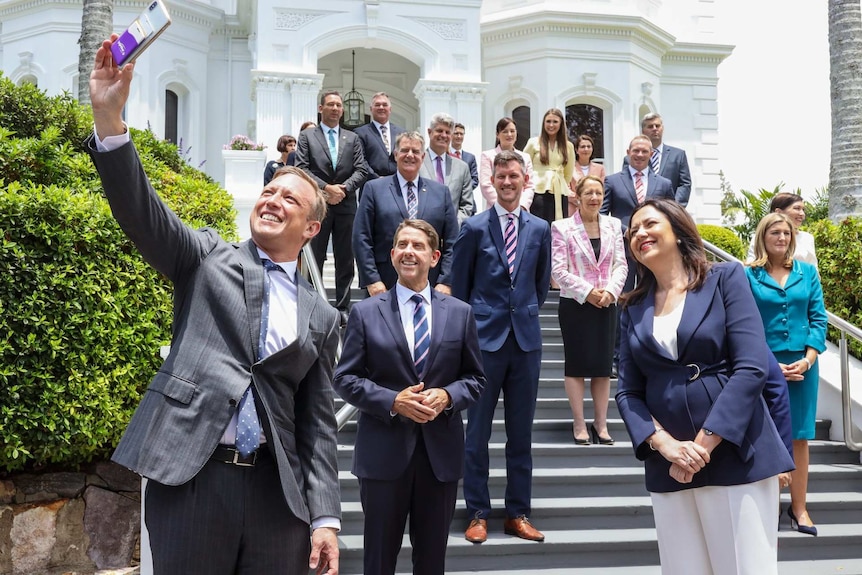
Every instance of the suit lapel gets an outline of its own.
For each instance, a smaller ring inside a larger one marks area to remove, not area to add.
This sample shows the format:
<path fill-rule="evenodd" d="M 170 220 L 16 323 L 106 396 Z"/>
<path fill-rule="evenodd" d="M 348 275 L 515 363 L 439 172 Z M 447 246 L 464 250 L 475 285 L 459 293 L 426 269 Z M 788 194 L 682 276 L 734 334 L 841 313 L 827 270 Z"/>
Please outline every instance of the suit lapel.
<path fill-rule="evenodd" d="M 407 219 L 408 215 L 406 204 L 401 192 L 400 185 L 397 175 L 393 175 L 391 178 L 390 189 L 396 206 L 398 206 L 403 219 Z"/>
<path fill-rule="evenodd" d="M 613 228 L 611 222 L 607 216 L 599 215 L 600 233 L 600 248 L 599 255 L 597 259 L 597 268 L 609 256 L 613 242 Z"/>
<path fill-rule="evenodd" d="M 315 130 L 315 134 L 326 156 L 330 160 L 326 163 L 331 173 L 334 173 L 334 169 L 332 168 L 332 164 L 327 134 L 324 131 L 324 125 L 322 124 Z M 328 130 L 328 126 L 326 129 Z"/>
<path fill-rule="evenodd" d="M 452 178 L 453 163 L 453 159 L 447 152 L 444 156 L 445 170 L 444 182 L 447 186 Z"/>
<path fill-rule="evenodd" d="M 714 295 L 718 285 L 718 274 L 709 274 L 703 286 L 696 291 L 687 291 L 685 305 L 677 331 L 678 356 L 681 361 L 689 344 L 692 340 L 694 334 L 708 315 L 715 299 Z"/>
<path fill-rule="evenodd" d="M 394 288 L 385 293 L 381 301 L 379 309 L 385 323 L 390 331 L 397 348 L 402 357 L 410 366 L 414 366 L 412 351 L 408 349 L 408 345 L 401 318 L 396 291 Z"/>
<path fill-rule="evenodd" d="M 250 239 L 243 243 L 240 251 L 241 255 L 240 262 L 242 268 L 244 288 L 244 295 L 248 317 L 249 333 L 249 340 L 255 361 L 259 354 L 259 347 L 264 279 L 264 269 L 259 257 L 256 246 Z"/>
<path fill-rule="evenodd" d="M 448 318 L 448 307 L 445 300 L 441 299 L 432 288 L 431 292 L 432 326 L 429 353 L 426 364 L 426 374 L 435 360 L 437 352 L 442 341 L 443 335 L 446 331 Z"/>
<path fill-rule="evenodd" d="M 572 235 L 581 252 L 590 256 L 593 254 L 592 245 L 579 212 L 577 210 L 574 215 L 569 220 L 572 230 Z M 587 260 L 595 266 L 595 257 L 588 257 Z"/>
<path fill-rule="evenodd" d="M 495 209 L 493 207 L 486 211 L 489 215 L 488 219 L 489 231 L 500 256 L 501 262 L 504 269 L 508 270 L 508 264 L 505 251 L 505 247 L 499 218 Z"/>
<path fill-rule="evenodd" d="M 417 181 L 417 200 L 418 204 L 417 213 L 417 218 L 422 219 L 426 219 L 426 213 L 428 201 L 427 189 L 426 184 L 420 176 Z"/>
<path fill-rule="evenodd" d="M 310 320 L 315 307 L 318 303 L 317 293 L 307 281 L 297 272 L 297 309 L 296 342 L 302 344 L 309 334 L 309 330 Z"/>
<path fill-rule="evenodd" d="M 634 206 L 638 206 L 638 201 L 636 192 L 634 186 L 633 179 L 628 169 L 625 169 L 621 174 L 621 175 L 625 189 L 627 190 L 632 200 Z"/>
<path fill-rule="evenodd" d="M 670 360 L 671 358 L 667 353 L 657 342 L 653 336 L 654 324 L 655 298 L 654 291 L 650 291 L 640 303 L 628 306 L 628 310 L 634 330 L 636 336 L 641 343 L 643 345 L 655 353 Z"/>

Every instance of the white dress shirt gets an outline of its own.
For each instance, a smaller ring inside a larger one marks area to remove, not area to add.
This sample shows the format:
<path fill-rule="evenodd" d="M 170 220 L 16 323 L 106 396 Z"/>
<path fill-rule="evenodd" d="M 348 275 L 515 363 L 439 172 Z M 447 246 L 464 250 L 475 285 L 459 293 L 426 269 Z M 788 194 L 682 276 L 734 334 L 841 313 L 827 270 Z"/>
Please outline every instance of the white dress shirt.
<path fill-rule="evenodd" d="M 494 203 L 493 208 L 497 214 L 503 236 L 505 239 L 505 232 L 508 222 L 508 214 L 511 213 L 514 217 L 514 221 L 516 236 L 519 231 L 520 222 L 519 221 L 521 206 L 516 207 L 516 209 L 511 212 L 509 212 L 498 203 Z"/>
<path fill-rule="evenodd" d="M 638 170 L 629 165 L 628 167 L 629 169 L 633 187 L 634 187 L 636 191 L 635 180 L 635 175 L 640 171 L 642 175 L 642 181 L 644 193 L 644 198 L 646 199 L 648 192 L 648 172 L 651 172 L 651 168 L 648 166 L 642 170 Z"/>
<path fill-rule="evenodd" d="M 413 318 L 416 304 L 409 299 L 418 293 L 423 299 L 423 307 L 425 311 L 428 329 L 429 339 L 432 328 L 432 307 L 430 303 L 431 293 L 431 287 L 429 281 L 421 292 L 415 292 L 400 283 L 396 283 L 395 288 L 396 297 L 398 301 L 402 325 L 409 349 L 412 355 L 414 343 L 414 327 Z"/>

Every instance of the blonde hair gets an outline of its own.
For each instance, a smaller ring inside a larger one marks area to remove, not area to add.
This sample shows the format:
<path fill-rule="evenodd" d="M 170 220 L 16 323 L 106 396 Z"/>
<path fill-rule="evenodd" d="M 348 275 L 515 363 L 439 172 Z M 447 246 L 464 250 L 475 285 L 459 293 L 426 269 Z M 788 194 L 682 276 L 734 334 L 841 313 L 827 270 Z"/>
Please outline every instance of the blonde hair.
<path fill-rule="evenodd" d="M 754 251 L 754 259 L 748 264 L 752 267 L 762 267 L 768 270 L 771 266 L 765 246 L 765 237 L 769 229 L 778 224 L 783 223 L 787 224 L 790 230 L 790 241 L 784 256 L 782 264 L 783 268 L 792 268 L 796 244 L 796 232 L 792 222 L 789 217 L 780 212 L 772 212 L 763 217 L 758 224 L 755 234 Z"/>

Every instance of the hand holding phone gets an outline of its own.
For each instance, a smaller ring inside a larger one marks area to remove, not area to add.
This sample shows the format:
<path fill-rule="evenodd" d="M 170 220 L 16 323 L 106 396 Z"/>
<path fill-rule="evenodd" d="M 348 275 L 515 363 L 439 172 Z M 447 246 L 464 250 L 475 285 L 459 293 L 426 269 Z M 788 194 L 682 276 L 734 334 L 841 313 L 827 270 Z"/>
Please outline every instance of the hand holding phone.
<path fill-rule="evenodd" d="M 153 0 L 148 6 L 130 25 L 111 46 L 111 50 L 115 63 L 120 67 L 135 60 L 171 23 L 170 16 L 165 5 L 162 0 Z"/>

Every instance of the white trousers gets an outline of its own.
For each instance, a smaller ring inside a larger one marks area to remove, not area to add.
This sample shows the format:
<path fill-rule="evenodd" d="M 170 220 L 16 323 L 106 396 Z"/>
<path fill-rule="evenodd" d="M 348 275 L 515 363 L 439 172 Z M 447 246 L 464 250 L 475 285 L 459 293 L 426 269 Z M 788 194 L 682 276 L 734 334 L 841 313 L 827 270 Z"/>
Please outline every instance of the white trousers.
<path fill-rule="evenodd" d="M 672 493 L 652 493 L 651 495 L 663 575 L 777 575 L 777 541 L 779 498 L 778 478 L 771 477 L 754 483 L 731 486 L 711 486 L 684 490 Z"/>

